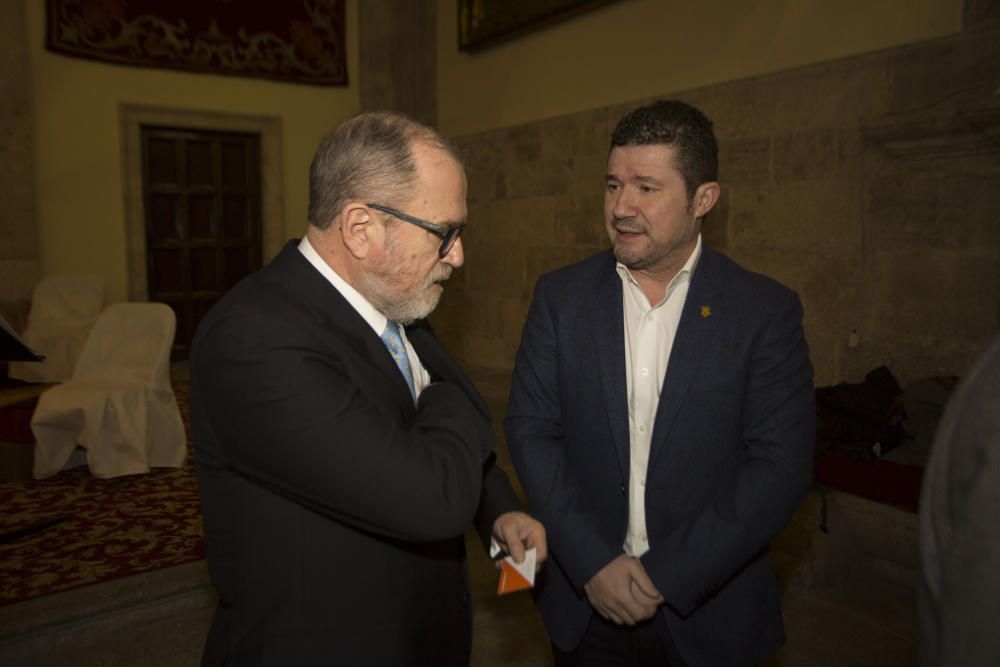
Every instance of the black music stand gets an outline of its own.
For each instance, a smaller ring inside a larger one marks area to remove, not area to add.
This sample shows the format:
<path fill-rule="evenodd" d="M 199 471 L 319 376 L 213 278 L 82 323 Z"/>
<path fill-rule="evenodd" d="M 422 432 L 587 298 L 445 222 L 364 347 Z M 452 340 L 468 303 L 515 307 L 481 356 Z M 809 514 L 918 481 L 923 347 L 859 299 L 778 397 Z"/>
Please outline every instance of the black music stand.
<path fill-rule="evenodd" d="M 37 353 L 28 346 L 17 334 L 5 319 L 0 314 L 0 362 L 17 361 L 43 361 L 46 357 Z"/>

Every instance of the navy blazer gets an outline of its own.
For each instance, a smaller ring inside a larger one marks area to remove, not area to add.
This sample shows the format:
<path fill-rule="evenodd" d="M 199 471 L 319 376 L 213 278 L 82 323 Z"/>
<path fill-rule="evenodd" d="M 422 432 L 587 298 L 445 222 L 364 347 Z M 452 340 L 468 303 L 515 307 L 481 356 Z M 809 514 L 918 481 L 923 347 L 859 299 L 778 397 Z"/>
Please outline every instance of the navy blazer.
<path fill-rule="evenodd" d="M 647 475 L 645 512 L 650 548 L 640 561 L 666 600 L 653 621 L 660 632 L 669 633 L 685 660 L 695 666 L 752 664 L 774 651 L 784 638 L 775 576 L 767 544 L 785 526 L 811 483 L 814 438 L 814 406 L 811 365 L 801 323 L 802 308 L 795 293 L 771 279 L 744 269 L 705 245 L 692 279 L 663 382 L 653 432 Z M 622 286 L 610 250 L 539 278 L 518 351 L 505 427 L 512 458 L 534 514 L 546 525 L 551 557 L 533 594 L 555 646 L 569 651 L 580 642 L 592 612 L 582 588 L 601 568 L 622 553 L 628 515 L 629 443 Z"/>
<path fill-rule="evenodd" d="M 219 595 L 219 606 L 206 643 L 203 665 L 349 665 L 465 667 L 469 658 L 471 609 L 465 565 L 464 533 L 472 521 L 486 535 L 498 514 L 519 507 L 505 474 L 492 463 L 493 432 L 486 403 L 422 321 L 407 328 L 407 335 L 435 382 L 421 393 L 418 405 L 380 337 L 326 279 L 301 255 L 294 240 L 267 266 L 233 288 L 202 320 L 193 345 L 191 397 L 192 425 L 210 575 Z"/>

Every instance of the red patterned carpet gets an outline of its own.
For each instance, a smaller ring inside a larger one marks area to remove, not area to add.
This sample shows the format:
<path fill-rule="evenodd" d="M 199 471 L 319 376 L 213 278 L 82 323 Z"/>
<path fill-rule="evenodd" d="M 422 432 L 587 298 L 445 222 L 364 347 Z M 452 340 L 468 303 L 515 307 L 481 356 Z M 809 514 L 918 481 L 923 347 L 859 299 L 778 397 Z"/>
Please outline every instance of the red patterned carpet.
<path fill-rule="evenodd" d="M 92 477 L 85 466 L 61 472 L 50 479 L 17 483 L 0 481 L 0 534 L 4 538 L 0 548 L 0 605 L 205 558 L 195 472 L 190 455 L 182 469 L 159 469 L 147 474 L 103 480 Z M 186 379 L 174 379 L 174 388 L 185 424 L 189 424 Z"/>

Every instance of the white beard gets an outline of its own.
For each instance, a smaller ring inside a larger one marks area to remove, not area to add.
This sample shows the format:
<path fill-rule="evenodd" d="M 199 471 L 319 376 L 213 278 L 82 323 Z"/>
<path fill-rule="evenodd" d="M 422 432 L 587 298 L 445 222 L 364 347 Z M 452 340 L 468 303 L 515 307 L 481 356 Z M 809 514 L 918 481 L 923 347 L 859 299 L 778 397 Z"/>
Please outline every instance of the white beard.
<path fill-rule="evenodd" d="M 437 306 L 443 291 L 436 283 L 449 279 L 452 270 L 451 266 L 440 263 L 433 268 L 419 285 L 405 289 L 405 285 L 412 282 L 412 276 L 406 275 L 402 263 L 396 260 L 401 256 L 395 238 L 391 237 L 387 240 L 386 247 L 388 260 L 385 267 L 368 272 L 362 272 L 359 277 L 359 283 L 356 287 L 374 306 L 390 320 L 402 325 L 427 317 Z"/>

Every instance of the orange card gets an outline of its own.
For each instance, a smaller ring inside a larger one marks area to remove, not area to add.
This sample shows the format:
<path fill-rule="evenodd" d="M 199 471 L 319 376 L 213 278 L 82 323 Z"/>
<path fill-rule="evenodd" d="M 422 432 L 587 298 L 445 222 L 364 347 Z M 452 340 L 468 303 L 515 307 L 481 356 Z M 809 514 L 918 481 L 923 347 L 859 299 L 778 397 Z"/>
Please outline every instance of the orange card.
<path fill-rule="evenodd" d="M 531 588 L 534 582 L 536 555 L 536 550 L 533 548 L 526 551 L 524 561 L 517 565 L 510 556 L 505 557 L 501 564 L 500 576 L 497 593 L 501 595 Z"/>

